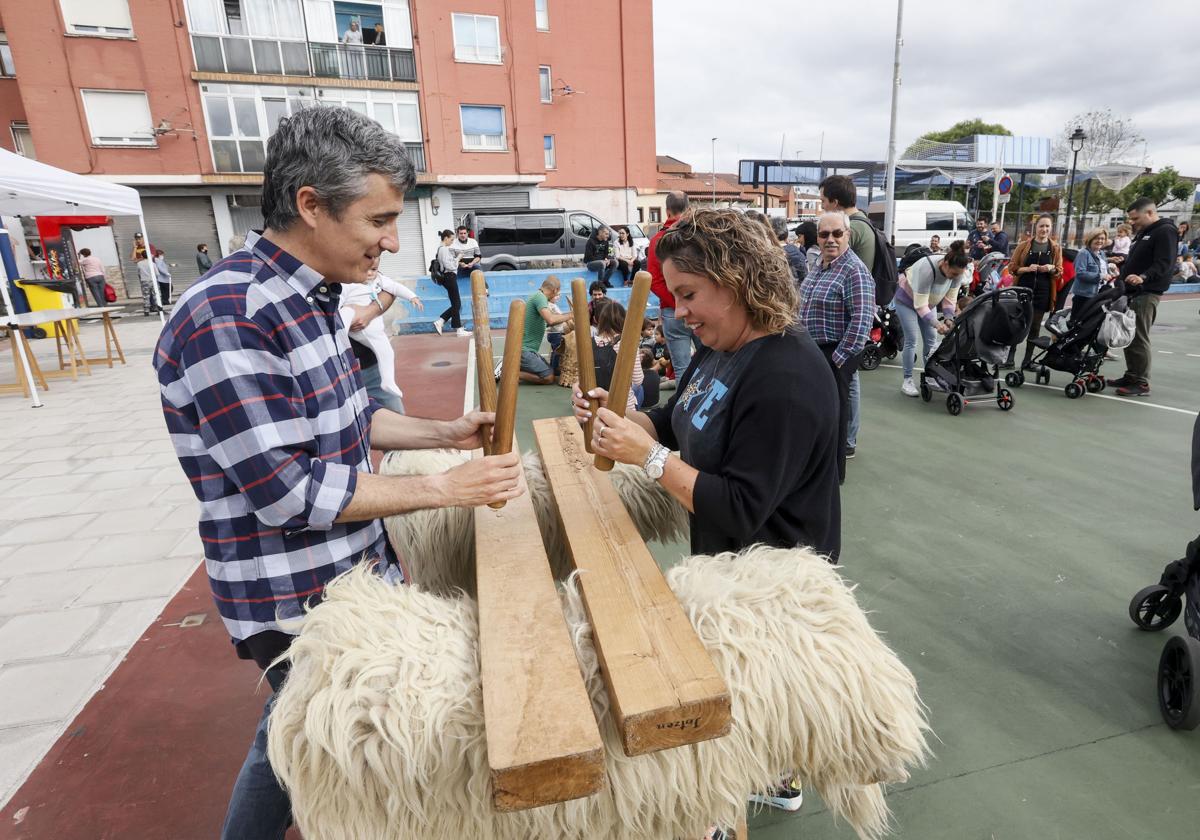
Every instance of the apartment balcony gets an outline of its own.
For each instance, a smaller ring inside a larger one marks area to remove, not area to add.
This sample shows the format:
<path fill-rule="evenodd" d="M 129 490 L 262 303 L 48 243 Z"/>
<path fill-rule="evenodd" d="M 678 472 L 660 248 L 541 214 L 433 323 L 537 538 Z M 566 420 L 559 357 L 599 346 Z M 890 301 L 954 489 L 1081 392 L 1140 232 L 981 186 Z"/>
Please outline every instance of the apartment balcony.
<path fill-rule="evenodd" d="M 197 71 L 221 73 L 393 82 L 417 82 L 414 50 L 370 45 L 350 45 L 232 35 L 210 35 L 194 34 L 192 38 Z"/>
<path fill-rule="evenodd" d="M 420 142 L 406 142 L 404 144 L 406 150 L 413 163 L 417 173 L 423 173 L 427 172 L 424 145 Z"/>

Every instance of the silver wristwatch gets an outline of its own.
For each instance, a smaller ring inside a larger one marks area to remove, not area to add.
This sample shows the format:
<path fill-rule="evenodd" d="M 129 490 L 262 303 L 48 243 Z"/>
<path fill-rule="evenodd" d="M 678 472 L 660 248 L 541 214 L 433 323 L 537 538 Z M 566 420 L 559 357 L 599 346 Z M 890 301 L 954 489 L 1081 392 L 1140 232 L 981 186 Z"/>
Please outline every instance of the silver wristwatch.
<path fill-rule="evenodd" d="M 644 464 L 643 469 L 645 473 L 651 480 L 656 481 L 663 476 L 667 460 L 670 453 L 669 448 L 655 442 L 652 446 Z"/>

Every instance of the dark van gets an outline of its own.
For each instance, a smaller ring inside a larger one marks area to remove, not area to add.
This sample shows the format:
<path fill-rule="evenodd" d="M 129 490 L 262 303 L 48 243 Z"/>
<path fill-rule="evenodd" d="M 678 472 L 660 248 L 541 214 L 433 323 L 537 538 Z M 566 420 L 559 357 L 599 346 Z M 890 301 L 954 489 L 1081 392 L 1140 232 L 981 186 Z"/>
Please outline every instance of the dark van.
<path fill-rule="evenodd" d="M 557 261 L 582 262 L 585 243 L 595 230 L 606 224 L 592 214 L 583 211 L 534 208 L 476 210 L 468 212 L 463 221 L 479 245 L 482 257 L 481 268 L 485 271 L 510 270 L 535 266 L 540 262 Z"/>

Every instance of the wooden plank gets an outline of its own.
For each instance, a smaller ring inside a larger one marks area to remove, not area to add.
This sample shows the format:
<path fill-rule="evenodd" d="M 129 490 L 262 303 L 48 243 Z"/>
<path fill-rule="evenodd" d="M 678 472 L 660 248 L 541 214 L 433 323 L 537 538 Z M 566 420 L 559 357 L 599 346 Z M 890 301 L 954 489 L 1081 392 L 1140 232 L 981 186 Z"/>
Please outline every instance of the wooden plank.
<path fill-rule="evenodd" d="M 576 568 L 582 571 L 579 580 L 606 686 L 626 754 L 632 756 L 720 737 L 730 730 L 730 694 L 722 679 L 642 539 L 609 478 L 594 468 L 584 450 L 582 430 L 573 418 L 553 418 L 534 421 L 535 436 Z"/>
<path fill-rule="evenodd" d="M 494 376 L 494 361 L 485 276 L 481 270 L 474 270 L 470 276 L 472 291 L 474 347 L 476 356 L 476 368 L 480 410 L 486 412 L 496 411 L 497 397 L 496 384 Z M 483 446 L 485 454 L 491 454 L 491 428 L 485 426 L 480 430 L 484 442 Z"/>
<path fill-rule="evenodd" d="M 590 795 L 604 789 L 606 778 L 602 741 L 565 622 L 530 498 L 528 491 L 500 510 L 475 508 L 477 578 L 482 692 L 493 805 L 498 811 L 513 811 L 542 806 Z"/>
<path fill-rule="evenodd" d="M 596 387 L 596 374 L 590 325 L 590 313 L 588 307 L 588 294 L 585 279 L 577 278 L 572 281 L 572 305 L 574 321 L 574 339 L 576 343 L 576 355 L 580 390 L 585 396 Z M 593 416 L 584 426 L 584 439 L 586 451 L 592 455 L 592 438 L 596 414 L 599 404 L 597 399 L 589 399 L 589 408 Z"/>
<path fill-rule="evenodd" d="M 651 277 L 648 272 L 639 271 L 635 276 L 621 336 L 618 352 L 610 385 L 607 408 L 621 417 L 625 416 L 628 396 L 632 386 L 633 366 L 637 363 L 640 346 L 642 325 L 650 291 Z M 594 461 L 595 467 L 602 471 L 609 471 L 615 466 L 611 459 L 596 454 Z"/>

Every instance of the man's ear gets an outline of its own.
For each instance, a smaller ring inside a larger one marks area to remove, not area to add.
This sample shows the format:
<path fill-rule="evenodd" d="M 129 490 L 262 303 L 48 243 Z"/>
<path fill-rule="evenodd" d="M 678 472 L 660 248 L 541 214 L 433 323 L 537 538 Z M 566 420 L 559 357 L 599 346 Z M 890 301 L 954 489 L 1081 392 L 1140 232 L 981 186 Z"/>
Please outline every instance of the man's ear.
<path fill-rule="evenodd" d="M 296 208 L 301 222 L 310 228 L 315 229 L 319 215 L 324 211 L 319 197 L 313 186 L 303 186 L 296 193 Z"/>

